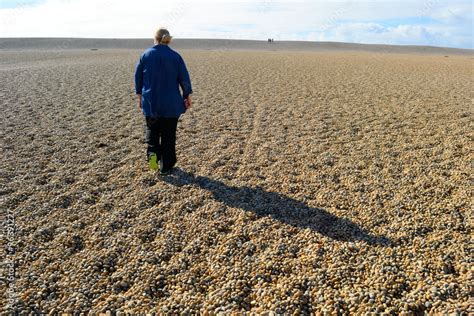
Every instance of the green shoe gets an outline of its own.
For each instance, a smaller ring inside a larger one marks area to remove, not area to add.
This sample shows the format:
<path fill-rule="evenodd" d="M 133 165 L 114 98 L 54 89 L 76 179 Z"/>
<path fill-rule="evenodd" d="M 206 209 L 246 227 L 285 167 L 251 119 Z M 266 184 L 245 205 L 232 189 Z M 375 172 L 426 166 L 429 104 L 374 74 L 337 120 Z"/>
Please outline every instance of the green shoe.
<path fill-rule="evenodd" d="M 149 168 L 152 170 L 158 170 L 159 167 L 157 154 L 155 153 L 151 153 L 148 158 Z"/>

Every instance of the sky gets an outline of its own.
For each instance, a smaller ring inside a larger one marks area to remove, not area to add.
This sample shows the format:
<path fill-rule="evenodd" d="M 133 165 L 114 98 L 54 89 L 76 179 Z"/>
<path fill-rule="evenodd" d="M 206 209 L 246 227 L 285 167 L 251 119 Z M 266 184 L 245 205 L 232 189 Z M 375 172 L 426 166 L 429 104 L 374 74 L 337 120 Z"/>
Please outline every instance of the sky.
<path fill-rule="evenodd" d="M 208 38 L 265 40 L 270 37 L 279 40 L 330 41 L 374 44 L 425 45 L 473 49 L 473 0 L 317 0 L 307 1 L 251 0 L 229 1 L 151 0 L 0 0 L 0 37 L 79 37 L 102 38 L 152 38 L 155 30 L 161 26 L 167 27 L 174 38 Z"/>

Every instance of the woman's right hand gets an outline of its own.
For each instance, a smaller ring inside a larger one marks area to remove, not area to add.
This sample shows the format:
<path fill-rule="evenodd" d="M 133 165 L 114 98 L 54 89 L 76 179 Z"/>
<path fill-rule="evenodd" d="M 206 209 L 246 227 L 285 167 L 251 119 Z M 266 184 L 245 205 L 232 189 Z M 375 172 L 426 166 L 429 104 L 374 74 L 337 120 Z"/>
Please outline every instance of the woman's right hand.
<path fill-rule="evenodd" d="M 190 95 L 183 101 L 185 101 L 185 105 L 186 109 L 190 109 L 192 106 L 192 102 L 191 95 Z"/>

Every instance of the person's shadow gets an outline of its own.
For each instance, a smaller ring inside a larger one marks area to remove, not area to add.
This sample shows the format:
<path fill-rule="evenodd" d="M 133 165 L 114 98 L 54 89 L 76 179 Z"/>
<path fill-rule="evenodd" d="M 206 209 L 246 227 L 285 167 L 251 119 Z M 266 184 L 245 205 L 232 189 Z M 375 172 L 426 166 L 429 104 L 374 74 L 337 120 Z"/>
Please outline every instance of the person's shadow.
<path fill-rule="evenodd" d="M 211 192 L 216 200 L 220 201 L 229 206 L 242 209 L 253 212 L 259 217 L 270 216 L 284 223 L 289 224 L 295 227 L 306 228 L 335 240 L 342 241 L 364 241 L 371 245 L 390 246 L 391 240 L 384 236 L 375 236 L 349 219 L 338 217 L 321 208 L 313 208 L 308 206 L 304 203 L 279 193 L 271 192 L 266 191 L 260 187 L 236 187 L 227 185 L 220 181 L 201 176 L 195 176 L 176 167 L 170 175 L 163 177 L 163 181 L 177 186 L 192 185 L 200 187 Z"/>

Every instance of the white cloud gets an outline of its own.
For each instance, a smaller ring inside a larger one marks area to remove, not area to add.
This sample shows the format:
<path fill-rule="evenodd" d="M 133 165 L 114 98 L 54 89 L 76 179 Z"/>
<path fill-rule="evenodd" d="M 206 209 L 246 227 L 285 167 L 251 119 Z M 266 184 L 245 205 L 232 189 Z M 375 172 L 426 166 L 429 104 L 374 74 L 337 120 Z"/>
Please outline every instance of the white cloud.
<path fill-rule="evenodd" d="M 464 47 L 472 47 L 472 5 L 470 0 L 443 0 L 399 1 L 385 0 L 373 1 L 339 0 L 312 1 L 242 0 L 235 2 L 176 0 L 144 0 L 138 1 L 116 0 L 47 0 L 40 4 L 33 6 L 25 6 L 13 9 L 0 9 L 0 37 L 150 37 L 157 26 L 168 26 L 175 37 L 187 37 L 265 39 L 271 37 L 276 39 L 344 41 L 351 42 L 438 45 Z M 431 23 L 408 23 L 403 20 L 413 18 L 430 19 Z M 396 25 L 387 25 L 384 21 L 400 20 Z"/>
<path fill-rule="evenodd" d="M 423 26 L 415 25 L 400 25 L 396 27 L 385 27 L 379 24 L 373 23 L 348 23 L 339 25 L 324 33 L 315 33 L 314 36 L 315 36 L 314 40 L 332 40 L 348 42 L 382 43 L 393 44 L 418 44 L 422 42 L 426 43 L 432 41 L 433 34 L 432 34 L 431 30 Z"/>

